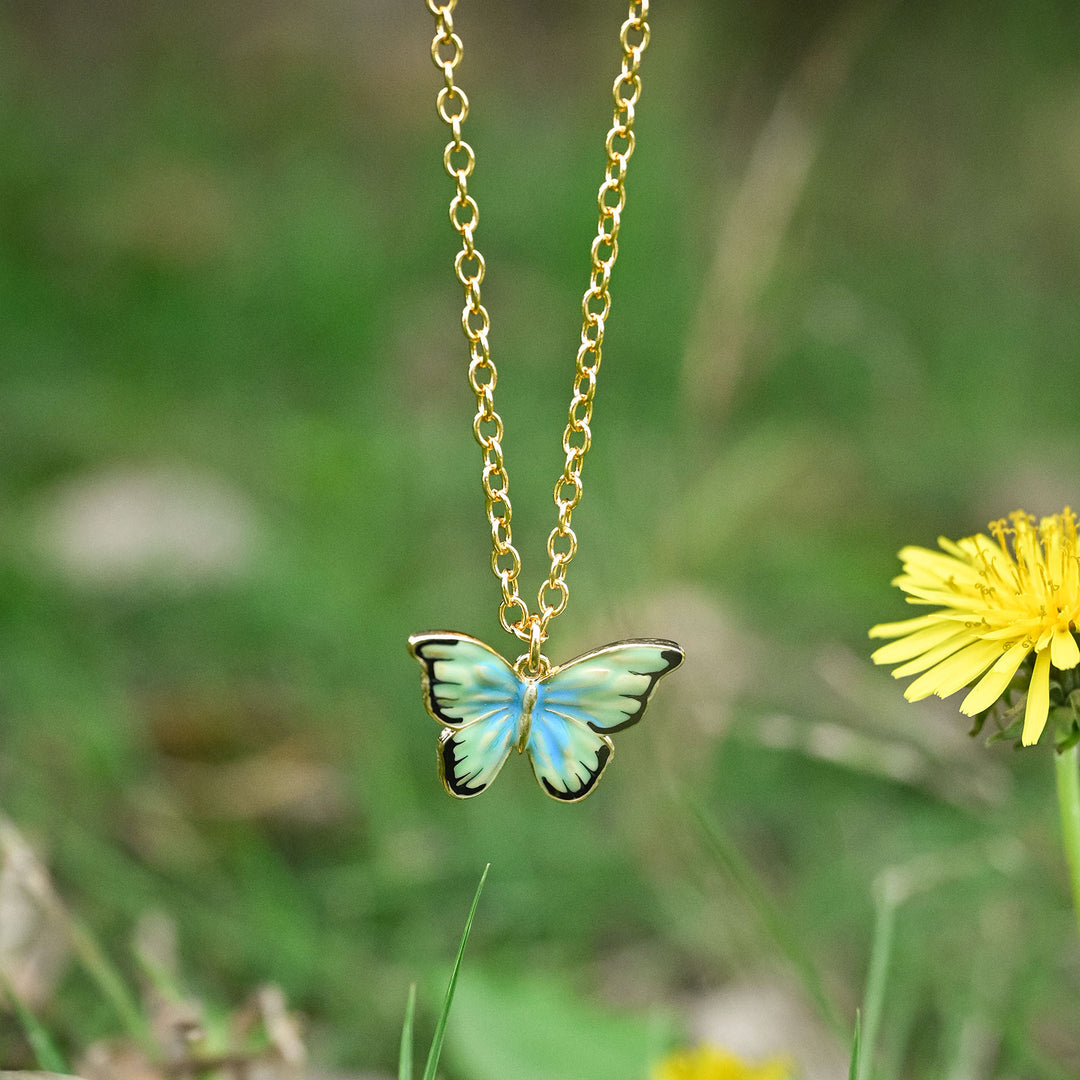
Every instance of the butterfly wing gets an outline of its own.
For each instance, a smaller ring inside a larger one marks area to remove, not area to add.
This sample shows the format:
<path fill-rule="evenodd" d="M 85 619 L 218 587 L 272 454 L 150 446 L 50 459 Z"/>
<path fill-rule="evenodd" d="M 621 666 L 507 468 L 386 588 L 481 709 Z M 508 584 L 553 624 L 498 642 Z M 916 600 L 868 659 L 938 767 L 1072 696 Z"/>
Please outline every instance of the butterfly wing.
<path fill-rule="evenodd" d="M 527 745 L 535 776 L 547 794 L 564 801 L 576 801 L 591 793 L 613 753 L 613 745 L 606 734 L 626 729 L 640 720 L 659 679 L 680 665 L 685 655 L 675 642 L 653 639 L 636 639 L 612 644 L 583 655 L 558 668 L 540 682 Z"/>
<path fill-rule="evenodd" d="M 523 686 L 505 659 L 484 643 L 470 636 L 451 632 L 417 634 L 409 638 L 409 651 L 421 663 L 424 706 L 444 727 L 438 746 L 440 777 L 449 793 L 461 799 L 479 795 L 497 775 L 515 743 L 520 718 Z"/>
<path fill-rule="evenodd" d="M 500 771 L 515 743 L 516 717 L 507 713 L 491 720 L 481 720 L 457 729 L 446 728 L 440 735 L 438 749 L 439 773 L 444 786 L 449 793 L 459 798 L 468 798 L 481 794 Z"/>
<path fill-rule="evenodd" d="M 553 798 L 567 802 L 582 800 L 592 791 L 613 754 L 613 745 L 608 737 L 595 732 L 585 724 L 539 708 L 534 710 L 527 747 L 534 774 L 542 789 Z"/>
<path fill-rule="evenodd" d="M 672 641 L 654 639 L 633 639 L 614 643 L 578 657 L 557 669 L 544 681 L 546 709 L 586 724 L 596 732 L 614 733 L 628 728 L 640 720 L 659 679 L 681 665 L 685 656 L 682 648 Z"/>

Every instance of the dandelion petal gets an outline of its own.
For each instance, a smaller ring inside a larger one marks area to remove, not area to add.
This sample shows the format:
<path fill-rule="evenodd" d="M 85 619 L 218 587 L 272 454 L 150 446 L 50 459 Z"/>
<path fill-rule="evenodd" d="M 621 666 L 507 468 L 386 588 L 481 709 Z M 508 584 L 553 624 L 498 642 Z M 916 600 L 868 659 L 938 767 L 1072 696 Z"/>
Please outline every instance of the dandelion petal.
<path fill-rule="evenodd" d="M 872 654 L 871 659 L 876 664 L 891 664 L 909 660 L 934 648 L 957 633 L 955 626 L 946 621 L 936 621 L 929 626 L 884 645 Z"/>
<path fill-rule="evenodd" d="M 1003 693 L 1031 649 L 1016 645 L 1003 653 L 1001 657 L 979 681 L 961 704 L 960 711 L 966 715 L 975 715 L 990 707 Z"/>
<path fill-rule="evenodd" d="M 894 678 L 902 678 L 925 671 L 933 667 L 972 643 L 972 636 L 967 631 L 957 631 L 939 645 L 895 669 L 892 673 Z"/>
<path fill-rule="evenodd" d="M 934 615 L 926 615 L 896 622 L 876 624 L 869 631 L 869 637 L 874 638 L 892 638 L 910 634 L 923 629 L 939 624 L 939 619 Z"/>
<path fill-rule="evenodd" d="M 1075 666 L 1080 660 L 1080 652 L 1073 634 L 1067 630 L 1059 628 L 1055 630 L 1050 643 L 1050 656 L 1053 666 L 1060 670 L 1066 670 Z"/>
<path fill-rule="evenodd" d="M 982 673 L 1000 654 L 1000 647 L 996 642 L 976 641 L 943 660 L 909 685 L 905 694 L 908 700 L 918 700 L 932 693 L 944 698 L 960 689 Z"/>
<path fill-rule="evenodd" d="M 1034 745 L 1038 740 L 1046 724 L 1049 708 L 1049 674 L 1051 659 L 1049 650 L 1044 650 L 1037 655 L 1029 685 L 1021 744 L 1027 746 Z"/>

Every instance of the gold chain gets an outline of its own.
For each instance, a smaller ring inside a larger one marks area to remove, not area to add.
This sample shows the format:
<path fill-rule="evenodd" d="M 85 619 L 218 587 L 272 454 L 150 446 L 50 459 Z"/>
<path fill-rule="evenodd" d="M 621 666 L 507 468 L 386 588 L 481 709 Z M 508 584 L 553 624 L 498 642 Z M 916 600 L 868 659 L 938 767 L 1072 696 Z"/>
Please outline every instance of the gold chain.
<path fill-rule="evenodd" d="M 453 77 L 464 51 L 461 39 L 454 30 L 452 14 L 458 1 L 426 2 L 437 23 L 430 54 L 446 80 L 437 97 L 437 112 L 453 134 L 442 155 L 445 167 L 457 187 L 449 207 L 450 221 L 463 240 L 454 265 L 466 297 L 461 322 L 469 344 L 469 380 L 478 403 L 472 427 L 483 457 L 482 481 L 492 538 L 491 567 L 503 590 L 499 616 L 503 628 L 530 644 L 534 653 L 546 636 L 549 622 L 566 608 L 569 592 L 564 574 L 578 547 L 570 516 L 582 497 L 581 469 L 591 441 L 590 425 L 606 321 L 610 311 L 609 279 L 617 257 L 620 219 L 625 203 L 625 175 L 635 144 L 634 111 L 641 92 L 640 61 L 649 40 L 648 0 L 632 0 L 620 33 L 623 63 L 613 86 L 614 118 L 606 139 L 607 165 L 597 198 L 599 213 L 598 230 L 591 246 L 591 275 L 582 302 L 583 324 L 567 424 L 562 441 L 566 464 L 553 489 L 558 521 L 546 541 L 552 566 L 537 595 L 538 611 L 531 614 L 516 585 L 522 562 L 512 542 L 509 482 L 502 451 L 503 421 L 495 409 L 493 397 L 497 376 L 489 345 L 490 318 L 480 299 L 485 262 L 474 241 L 479 208 L 468 192 L 468 179 L 475 165 L 475 152 L 462 137 L 462 125 L 468 114 L 468 99 Z"/>

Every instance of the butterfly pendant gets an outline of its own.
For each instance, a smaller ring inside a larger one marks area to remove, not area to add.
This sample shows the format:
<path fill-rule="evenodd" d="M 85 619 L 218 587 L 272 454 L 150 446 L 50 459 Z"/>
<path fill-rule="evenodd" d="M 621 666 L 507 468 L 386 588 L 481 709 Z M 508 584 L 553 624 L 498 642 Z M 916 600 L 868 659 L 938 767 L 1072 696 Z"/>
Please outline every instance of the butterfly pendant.
<path fill-rule="evenodd" d="M 681 664 L 686 654 L 675 642 L 656 639 L 632 639 L 609 644 L 555 668 L 542 657 L 535 673 L 529 673 L 526 654 L 513 665 L 480 640 L 456 632 L 432 632 L 410 636 L 408 650 L 421 663 L 423 699 L 428 712 L 444 727 L 438 742 L 439 775 L 447 791 L 458 799 L 480 795 L 495 778 L 513 749 L 528 753 L 536 780 L 548 795 L 563 802 L 579 801 L 591 793 L 614 752 L 610 734 L 635 725 L 642 717 L 658 681 Z"/>

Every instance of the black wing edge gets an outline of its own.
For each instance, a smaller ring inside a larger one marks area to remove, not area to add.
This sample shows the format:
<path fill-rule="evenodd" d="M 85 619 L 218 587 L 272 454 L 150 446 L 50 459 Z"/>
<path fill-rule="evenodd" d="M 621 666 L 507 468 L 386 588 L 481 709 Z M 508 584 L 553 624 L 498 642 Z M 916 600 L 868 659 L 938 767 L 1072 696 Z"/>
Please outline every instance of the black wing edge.
<path fill-rule="evenodd" d="M 460 799 L 472 798 L 482 793 L 489 785 L 470 786 L 458 783 L 454 778 L 457 762 L 454 740 L 455 730 L 447 728 L 440 735 L 437 748 L 439 775 L 444 787 L 450 795 Z"/>
<path fill-rule="evenodd" d="M 422 692 L 425 708 L 433 718 L 443 725 L 454 728 L 462 726 L 460 720 L 445 715 L 439 707 L 431 691 L 435 660 L 424 655 L 424 647 L 429 644 L 442 644 L 455 645 L 464 640 L 474 641 L 478 644 L 485 645 L 477 640 L 455 632 L 443 631 L 435 631 L 411 635 L 408 640 L 408 652 L 421 663 L 422 673 Z"/>
<path fill-rule="evenodd" d="M 555 788 L 545 779 L 538 777 L 542 788 L 549 796 L 561 802 L 568 803 L 577 802 L 588 796 L 595 787 L 613 755 L 614 750 L 613 745 L 605 735 L 601 735 L 604 744 L 597 753 L 598 762 L 595 770 L 590 770 L 590 775 L 586 782 L 578 790 L 561 791 Z"/>
<path fill-rule="evenodd" d="M 657 673 L 653 673 L 657 679 L 679 667 L 685 659 L 685 650 L 677 643 L 668 639 L 646 638 L 632 638 L 615 641 L 577 656 L 555 667 L 540 681 L 545 681 L 553 677 L 560 671 L 577 663 L 622 647 L 641 645 L 661 648 L 661 655 L 669 666 Z M 415 635 L 418 637 L 427 635 Z"/>
<path fill-rule="evenodd" d="M 620 732 L 638 723 L 642 717 L 659 680 L 679 667 L 685 659 L 685 651 L 676 643 L 666 639 L 628 639 L 616 642 L 595 651 L 599 653 L 623 646 L 639 644 L 662 647 L 661 656 L 668 666 L 656 672 L 632 672 L 649 678 L 650 682 L 643 693 L 639 695 L 622 695 L 638 703 L 638 707 L 626 721 L 614 727 L 599 728 L 589 724 L 591 728 L 599 734 L 611 734 Z"/>

